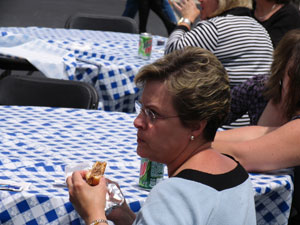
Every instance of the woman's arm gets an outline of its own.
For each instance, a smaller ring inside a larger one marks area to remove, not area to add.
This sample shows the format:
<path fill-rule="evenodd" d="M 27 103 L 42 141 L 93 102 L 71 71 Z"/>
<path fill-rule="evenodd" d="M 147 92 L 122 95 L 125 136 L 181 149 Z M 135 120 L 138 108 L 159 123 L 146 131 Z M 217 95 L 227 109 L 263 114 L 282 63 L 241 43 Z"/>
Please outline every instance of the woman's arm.
<path fill-rule="evenodd" d="M 300 165 L 300 120 L 298 119 L 287 123 L 281 127 L 275 128 L 271 128 L 256 126 L 235 129 L 228 131 L 222 131 L 218 133 L 213 144 L 213 148 L 219 151 L 233 156 L 237 160 L 249 171 L 261 172 L 291 167 Z"/>
<path fill-rule="evenodd" d="M 198 22 L 196 26 L 192 30 L 189 24 L 187 24 L 179 21 L 178 25 L 169 37 L 165 49 L 165 54 L 168 54 L 176 50 L 182 49 L 188 46 L 199 47 L 209 50 L 213 52 L 218 45 L 218 31 L 215 25 L 211 23 L 207 22 L 207 23 Z M 174 7 L 179 11 L 183 18 L 189 19 L 191 23 L 195 22 L 197 17 L 201 16 L 201 11 L 197 7 L 194 0 L 183 0 L 179 3 L 173 2 Z"/>
<path fill-rule="evenodd" d="M 275 130 L 278 127 L 274 127 L 254 126 L 244 126 L 246 127 L 242 127 L 224 131 L 221 131 L 217 132 L 215 139 L 215 141 L 219 141 L 217 142 L 224 141 L 236 142 L 239 141 L 246 141 L 259 138 L 260 137 L 265 135 L 270 132 Z"/>
<path fill-rule="evenodd" d="M 181 0 L 183 1 L 179 2 L 172 1 L 173 6 L 174 6 L 181 15 L 181 16 L 190 20 L 190 22 L 194 23 L 195 20 L 200 16 L 201 12 L 197 7 L 196 3 L 192 0 L 193 1 L 187 0 Z M 188 25 L 187 27 L 190 29 L 191 27 Z"/>

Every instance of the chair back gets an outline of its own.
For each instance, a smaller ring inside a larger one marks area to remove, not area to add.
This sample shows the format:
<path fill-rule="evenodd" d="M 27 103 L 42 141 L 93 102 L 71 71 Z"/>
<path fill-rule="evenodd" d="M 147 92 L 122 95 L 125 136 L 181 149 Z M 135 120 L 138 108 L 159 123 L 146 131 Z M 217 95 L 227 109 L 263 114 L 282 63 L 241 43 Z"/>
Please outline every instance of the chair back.
<path fill-rule="evenodd" d="M 94 87 L 87 83 L 76 81 L 53 79 L 45 77 L 24 76 L 16 75 L 11 75 L 5 77 L 0 80 L 0 105 L 10 105 L 33 106 L 61 107 L 70 108 L 98 109 L 99 97 Z"/>
<path fill-rule="evenodd" d="M 81 29 L 94 30 L 110 31 L 128 33 L 138 33 L 137 22 L 133 19 L 128 17 L 120 16 L 103 15 L 95 14 L 82 13 L 78 13 L 73 15 L 68 18 L 65 24 L 65 28 Z"/>
<path fill-rule="evenodd" d="M 25 59 L 17 58 L 9 58 L 4 56 L 0 56 L 0 68 L 4 70 L 16 70 L 33 71 L 37 71 L 36 67 L 35 67 L 29 62 Z"/>
<path fill-rule="evenodd" d="M 38 69 L 25 59 L 8 57 L 0 55 L 0 69 L 4 70 L 5 74 L 6 74 L 10 75 L 12 70 L 22 71 L 26 71 L 29 73 L 27 74 L 32 74 L 33 72 L 38 71 Z"/>

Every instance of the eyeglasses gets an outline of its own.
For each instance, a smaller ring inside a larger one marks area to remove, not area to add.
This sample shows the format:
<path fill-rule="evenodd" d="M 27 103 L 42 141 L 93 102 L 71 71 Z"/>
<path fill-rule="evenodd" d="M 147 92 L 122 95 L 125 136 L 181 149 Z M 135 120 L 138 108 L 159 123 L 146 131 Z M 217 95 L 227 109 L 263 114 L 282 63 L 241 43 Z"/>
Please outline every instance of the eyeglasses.
<path fill-rule="evenodd" d="M 178 115 L 176 116 L 162 116 L 158 114 L 152 110 L 148 108 L 145 108 L 137 99 L 135 102 L 135 109 L 138 115 L 142 112 L 151 123 L 153 123 L 158 119 L 165 119 L 179 117 Z"/>

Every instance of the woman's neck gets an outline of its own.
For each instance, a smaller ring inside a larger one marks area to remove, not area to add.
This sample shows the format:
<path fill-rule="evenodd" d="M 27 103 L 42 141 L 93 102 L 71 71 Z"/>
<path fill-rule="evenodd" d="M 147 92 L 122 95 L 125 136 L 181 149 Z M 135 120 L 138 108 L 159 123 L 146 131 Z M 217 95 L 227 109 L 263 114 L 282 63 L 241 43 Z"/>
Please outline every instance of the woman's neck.
<path fill-rule="evenodd" d="M 211 148 L 211 142 L 202 141 L 204 142 L 198 140 L 200 142 L 196 143 L 198 141 L 196 140 L 194 141 L 192 141 L 191 146 L 187 146 L 187 149 L 182 152 L 175 160 L 171 162 L 167 165 L 168 169 L 168 173 L 169 177 L 171 177 L 175 175 L 182 170 L 179 169 L 186 163 L 186 162 L 197 154 L 201 152 Z"/>
<path fill-rule="evenodd" d="M 274 103 L 271 99 L 267 104 L 265 108 L 260 116 L 259 121 L 258 119 L 257 125 L 263 126 L 276 127 L 283 126 L 281 125 L 285 124 L 288 120 L 284 111 L 283 110 L 285 107 L 284 102 L 280 101 L 279 103 Z"/>
<path fill-rule="evenodd" d="M 255 18 L 259 20 L 259 21 L 263 21 L 267 20 L 284 5 L 282 4 L 278 4 L 274 1 L 262 0 L 258 0 L 256 3 L 256 7 L 254 13 Z"/>

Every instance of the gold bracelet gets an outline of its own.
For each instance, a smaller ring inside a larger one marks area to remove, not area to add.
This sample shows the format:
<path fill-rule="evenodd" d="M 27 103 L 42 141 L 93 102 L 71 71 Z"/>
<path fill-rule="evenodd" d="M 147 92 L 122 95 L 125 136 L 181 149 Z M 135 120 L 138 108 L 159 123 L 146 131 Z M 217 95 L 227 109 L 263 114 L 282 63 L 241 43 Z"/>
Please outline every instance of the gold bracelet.
<path fill-rule="evenodd" d="M 96 219 L 98 220 L 94 220 L 90 225 L 96 225 L 102 223 L 108 224 L 108 221 L 104 219 Z"/>

